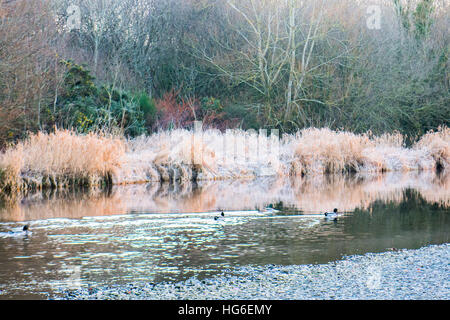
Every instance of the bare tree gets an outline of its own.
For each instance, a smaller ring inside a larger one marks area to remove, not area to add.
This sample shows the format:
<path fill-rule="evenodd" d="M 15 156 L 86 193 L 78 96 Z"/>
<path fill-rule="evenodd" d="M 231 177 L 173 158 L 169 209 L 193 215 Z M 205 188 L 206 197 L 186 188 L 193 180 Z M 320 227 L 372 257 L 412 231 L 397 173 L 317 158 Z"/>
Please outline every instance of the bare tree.
<path fill-rule="evenodd" d="M 305 81 L 308 77 L 312 77 L 316 71 L 327 66 L 348 53 L 348 48 L 344 46 L 340 47 L 334 56 L 324 59 L 315 58 L 314 53 L 318 41 L 325 43 L 329 41 L 328 32 L 323 22 L 324 1 L 310 1 L 288 0 L 283 1 L 263 0 L 249 0 L 241 1 L 227 0 L 227 4 L 231 10 L 228 16 L 229 21 L 240 38 L 230 45 L 230 39 L 215 39 L 223 49 L 223 53 L 212 56 L 205 50 L 198 49 L 199 56 L 215 66 L 220 73 L 233 81 L 238 85 L 242 83 L 253 89 L 262 97 L 270 118 L 277 124 L 288 121 L 295 109 L 297 115 L 304 115 L 301 107 L 303 102 L 325 103 L 319 100 L 309 97 L 308 90 L 305 86 Z M 279 91 L 284 92 L 284 102 L 279 101 Z M 278 108 L 277 116 L 273 112 L 274 107 Z"/>
<path fill-rule="evenodd" d="M 53 22 L 47 3 L 43 2 L 18 1 L 2 1 L 0 7 L 2 11 L 2 18 L 0 24 L 0 143 L 6 139 L 16 136 L 23 132 L 41 127 L 41 115 L 43 106 L 49 101 L 48 89 L 52 86 L 53 79 L 50 74 L 50 68 L 56 56 L 51 44 L 55 37 Z"/>

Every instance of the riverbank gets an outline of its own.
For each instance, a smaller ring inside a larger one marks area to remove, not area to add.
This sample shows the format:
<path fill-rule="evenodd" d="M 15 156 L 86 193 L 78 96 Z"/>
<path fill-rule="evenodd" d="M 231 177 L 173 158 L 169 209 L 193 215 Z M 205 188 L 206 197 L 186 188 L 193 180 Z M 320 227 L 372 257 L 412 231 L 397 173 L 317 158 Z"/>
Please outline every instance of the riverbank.
<path fill-rule="evenodd" d="M 450 169 L 450 129 L 446 128 L 425 135 L 411 147 L 404 147 L 405 137 L 397 133 L 375 137 L 368 134 L 355 134 L 348 132 L 338 132 L 327 129 L 308 128 L 300 131 L 296 134 L 279 136 L 279 132 L 254 131 L 230 130 L 223 133 L 217 130 L 199 130 L 189 131 L 179 129 L 136 138 L 131 140 L 102 134 L 81 135 L 71 131 L 59 130 L 50 134 L 38 133 L 10 148 L 0 155 L 0 192 L 78 187 L 92 187 L 164 181 L 174 182 L 261 177 L 266 176 L 309 176 L 333 173 L 375 173 L 395 171 L 440 171 Z"/>
<path fill-rule="evenodd" d="M 211 278 L 201 280 L 194 278 L 175 283 L 150 283 L 142 286 L 131 284 L 123 286 L 94 288 L 62 291 L 55 299 L 130 299 L 134 300 L 145 299 L 157 300 L 186 299 L 192 300 L 201 299 L 227 300 L 236 299 L 266 299 L 281 300 L 322 299 L 326 300 L 333 299 L 341 300 L 350 299 L 416 300 L 423 299 L 449 300 L 450 296 L 450 283 L 448 279 L 450 268 L 448 262 L 450 258 L 450 244 L 428 246 L 414 250 L 402 250 L 345 257 L 341 260 L 327 264 L 282 266 L 273 265 L 259 266 L 248 266 L 229 270 Z"/>

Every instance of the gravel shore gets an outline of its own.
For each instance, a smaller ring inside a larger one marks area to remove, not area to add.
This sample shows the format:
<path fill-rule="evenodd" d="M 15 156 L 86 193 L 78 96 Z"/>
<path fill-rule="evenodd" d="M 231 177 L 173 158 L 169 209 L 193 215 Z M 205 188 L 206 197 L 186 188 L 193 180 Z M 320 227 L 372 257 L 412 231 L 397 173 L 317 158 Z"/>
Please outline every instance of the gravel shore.
<path fill-rule="evenodd" d="M 319 265 L 303 265 L 281 266 L 272 265 L 260 266 L 248 266 L 231 269 L 211 278 L 200 280 L 193 278 L 178 283 L 132 284 L 121 286 L 84 289 L 68 291 L 64 291 L 55 299 L 162 299 L 166 300 L 177 299 L 195 300 L 200 299 L 215 299 L 222 300 L 237 299 L 241 300 L 254 299 L 298 299 L 387 299 L 392 300 L 431 299 L 446 300 L 450 299 L 450 244 L 428 246 L 414 250 L 405 250 L 346 257 L 342 260 Z"/>

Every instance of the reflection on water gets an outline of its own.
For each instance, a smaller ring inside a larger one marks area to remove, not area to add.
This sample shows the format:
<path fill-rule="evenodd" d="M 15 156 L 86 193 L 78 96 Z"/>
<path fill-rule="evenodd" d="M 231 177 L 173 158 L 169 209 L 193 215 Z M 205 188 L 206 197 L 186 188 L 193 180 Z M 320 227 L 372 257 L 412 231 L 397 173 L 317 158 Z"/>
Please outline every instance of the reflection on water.
<path fill-rule="evenodd" d="M 297 264 L 324 263 L 338 259 L 345 255 L 384 251 L 390 248 L 417 248 L 425 245 L 448 242 L 450 194 L 449 176 L 436 176 L 428 174 L 409 173 L 367 177 L 326 177 L 316 180 L 280 180 L 269 178 L 246 181 L 219 181 L 200 184 L 164 185 L 159 184 L 117 187 L 109 192 L 36 194 L 5 205 L 0 211 L 0 298 L 21 297 L 45 298 L 47 293 L 66 287 L 108 285 L 135 282 L 177 281 L 193 276 L 206 277 L 232 266 L 254 264 Z M 336 221 L 327 221 L 320 213 L 335 207 L 346 213 Z M 271 202 L 282 210 L 278 213 L 257 211 Z M 25 222 L 30 223 L 32 234 L 25 237 L 20 231 Z M 226 212 L 225 219 L 219 222 L 212 219 L 221 209 Z"/>
<path fill-rule="evenodd" d="M 249 210 L 262 209 L 268 204 L 282 202 L 283 206 L 305 213 L 319 213 L 336 208 L 350 212 L 356 209 L 367 209 L 376 201 L 401 203 L 404 199 L 404 189 L 415 189 L 425 201 L 446 207 L 450 207 L 450 174 L 438 176 L 429 173 L 409 172 L 405 173 L 395 172 L 383 175 L 343 177 L 342 175 L 313 177 L 307 179 L 291 178 L 283 179 L 271 177 L 248 180 L 203 181 L 198 184 L 188 183 L 178 185 L 157 183 L 125 186 L 117 186 L 108 192 L 91 191 L 84 193 L 69 191 L 50 191 L 35 194 L 8 204 L 0 205 L 0 221 L 25 221 L 56 218 L 71 218 L 76 219 L 89 216 L 105 216 L 138 212 L 153 213 L 206 212 L 218 210 Z"/>

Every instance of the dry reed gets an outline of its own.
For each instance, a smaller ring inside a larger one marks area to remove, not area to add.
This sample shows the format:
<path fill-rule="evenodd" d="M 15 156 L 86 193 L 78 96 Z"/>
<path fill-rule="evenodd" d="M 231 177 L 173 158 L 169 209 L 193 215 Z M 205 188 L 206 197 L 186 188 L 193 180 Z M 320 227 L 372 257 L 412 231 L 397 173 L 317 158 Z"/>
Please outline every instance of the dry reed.
<path fill-rule="evenodd" d="M 41 133 L 33 134 L 28 138 L 0 155 L 0 167 L 5 177 L 3 185 L 12 181 L 16 181 L 21 178 L 28 177 L 35 180 L 39 187 L 40 183 L 45 184 L 44 180 L 51 177 L 51 183 L 56 184 L 66 178 L 73 182 L 101 180 L 120 166 L 120 160 L 125 152 L 125 143 L 120 139 L 94 133 L 83 135 L 67 130 L 56 130 L 53 134 Z"/>
<path fill-rule="evenodd" d="M 444 127 L 435 132 L 431 132 L 425 135 L 411 148 L 404 147 L 404 137 L 397 132 L 376 137 L 368 133 L 362 134 L 313 128 L 304 129 L 293 135 L 285 135 L 281 138 L 239 130 L 229 130 L 224 133 L 217 130 L 209 130 L 196 132 L 180 129 L 156 133 L 150 136 L 144 136 L 129 140 L 94 133 L 83 135 L 67 130 L 57 130 L 52 134 L 37 133 L 0 154 L 0 187 L 33 183 L 53 186 L 67 184 L 67 179 L 88 181 L 88 184 L 95 184 L 105 177 L 110 177 L 113 184 L 122 184 L 155 181 L 170 181 L 209 180 L 231 178 L 252 178 L 262 176 L 288 176 L 354 172 L 414 171 L 450 168 L 450 129 Z"/>
<path fill-rule="evenodd" d="M 424 150 L 433 158 L 436 165 L 441 169 L 446 169 L 450 168 L 450 128 L 443 126 L 445 127 L 441 127 L 436 131 L 431 131 L 426 134 L 415 144 L 413 148 L 417 150 Z"/>
<path fill-rule="evenodd" d="M 363 153 L 364 149 L 373 144 L 367 135 L 358 135 L 348 132 L 336 132 L 326 128 L 321 129 L 311 128 L 301 130 L 301 136 L 297 139 L 295 153 L 305 169 L 307 173 L 326 173 L 347 171 L 360 171 L 359 169 L 363 164 L 365 159 Z"/>
<path fill-rule="evenodd" d="M 291 143 L 295 148 L 294 156 L 291 162 L 291 166 L 300 167 L 303 174 L 349 172 L 347 171 L 360 172 L 409 171 L 414 170 L 431 170 L 439 167 L 444 169 L 449 167 L 450 155 L 449 147 L 450 133 L 449 128 L 441 128 L 436 132 L 427 133 L 413 148 L 404 148 L 404 137 L 399 133 L 385 134 L 379 137 L 372 137 L 370 133 L 359 135 L 347 132 L 337 132 L 326 128 L 322 129 L 310 128 L 301 131 Z"/>

